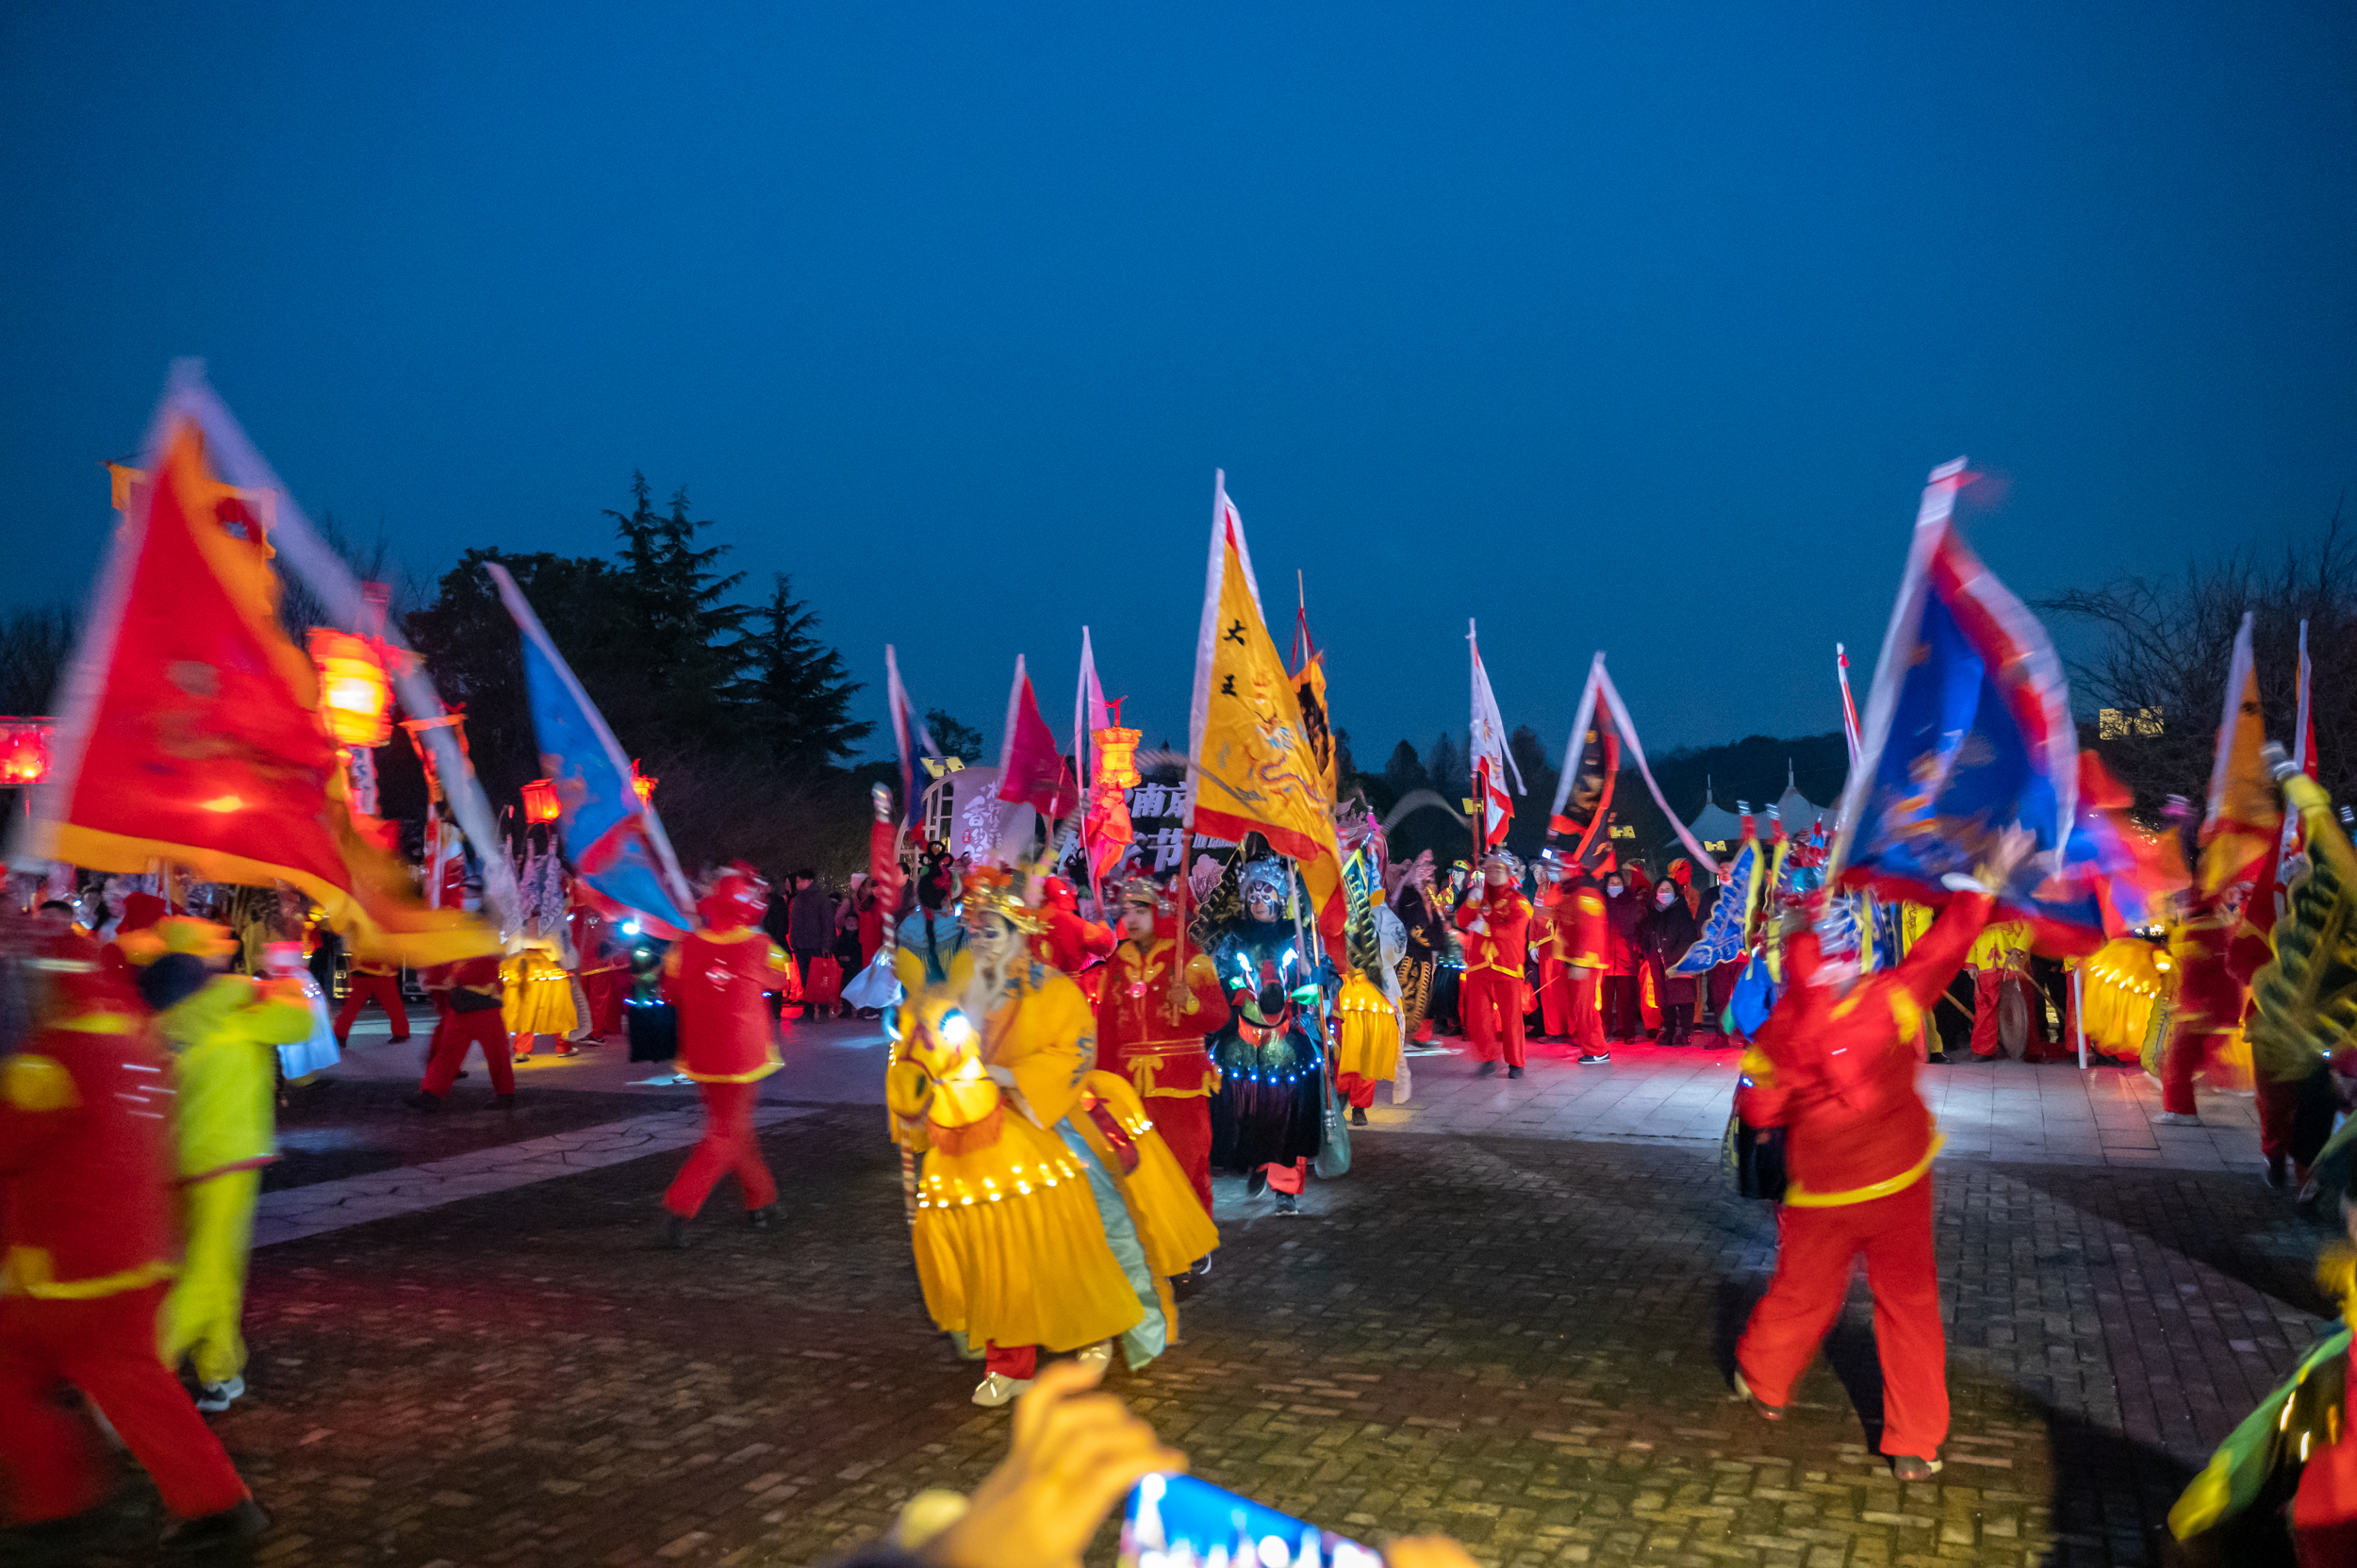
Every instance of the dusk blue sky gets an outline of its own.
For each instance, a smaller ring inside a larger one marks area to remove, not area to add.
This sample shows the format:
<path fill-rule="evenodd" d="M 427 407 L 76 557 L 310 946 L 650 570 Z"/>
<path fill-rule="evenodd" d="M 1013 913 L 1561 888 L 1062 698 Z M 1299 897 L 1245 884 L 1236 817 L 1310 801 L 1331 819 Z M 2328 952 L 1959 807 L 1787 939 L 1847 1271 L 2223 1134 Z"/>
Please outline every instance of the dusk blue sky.
<path fill-rule="evenodd" d="M 1081 622 L 1148 738 L 1183 734 L 1214 467 L 1226 468 L 1281 636 L 1302 568 L 1341 721 L 1371 766 L 1401 736 L 1464 735 L 1467 616 L 1477 615 L 1503 712 L 1560 748 L 1590 653 L 1603 647 L 1650 749 L 1834 727 L 1833 642 L 1871 668 L 1925 470 L 1960 453 L 1992 474 L 1961 515 L 1988 566 L 2027 596 L 2319 527 L 2357 473 L 2357 19 L 2346 4 L 1156 6 L 12 5 L 0 11 L 0 460 L 18 528 L 6 601 L 80 600 L 111 520 L 99 462 L 134 449 L 173 355 L 193 355 L 307 508 L 390 536 L 414 575 L 430 580 L 467 545 L 605 553 L 632 470 L 690 495 L 757 586 L 789 569 L 882 711 L 882 644 L 896 641 L 913 693 L 996 734 L 1014 655 L 1027 652 L 1061 733 Z"/>

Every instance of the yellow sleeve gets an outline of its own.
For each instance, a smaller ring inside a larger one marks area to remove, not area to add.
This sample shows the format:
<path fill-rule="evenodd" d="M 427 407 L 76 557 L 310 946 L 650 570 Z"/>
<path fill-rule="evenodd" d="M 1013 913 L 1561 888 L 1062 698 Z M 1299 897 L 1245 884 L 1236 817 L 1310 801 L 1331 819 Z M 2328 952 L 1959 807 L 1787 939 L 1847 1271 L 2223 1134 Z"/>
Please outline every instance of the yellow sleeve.
<path fill-rule="evenodd" d="M 1071 979 L 1050 970 L 1047 979 L 1024 998 L 996 1055 L 996 1065 L 1010 1068 L 1024 1101 L 1043 1126 L 1051 1126 L 1070 1114 L 1078 1103 L 1082 1078 L 1095 1067 L 1094 1020 L 1084 995 Z"/>
<path fill-rule="evenodd" d="M 288 978 L 262 982 L 253 1001 L 239 1012 L 239 1021 L 252 1039 L 273 1046 L 305 1040 L 312 1032 L 313 1018 L 308 994 L 302 980 Z"/>
<path fill-rule="evenodd" d="M 72 1072 L 54 1058 L 21 1051 L 0 1062 L 0 1104 L 16 1111 L 38 1113 L 74 1109 L 81 1104 Z"/>

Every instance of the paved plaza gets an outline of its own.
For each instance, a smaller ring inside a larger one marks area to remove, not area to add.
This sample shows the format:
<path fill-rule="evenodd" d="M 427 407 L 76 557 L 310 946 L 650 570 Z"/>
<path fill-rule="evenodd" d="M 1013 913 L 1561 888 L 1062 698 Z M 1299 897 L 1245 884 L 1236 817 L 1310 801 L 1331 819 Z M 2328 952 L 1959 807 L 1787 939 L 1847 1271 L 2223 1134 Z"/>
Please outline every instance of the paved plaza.
<path fill-rule="evenodd" d="M 1727 1191 L 1715 1153 L 1733 1082 L 1734 1053 L 1645 1048 L 1598 1069 L 1540 1058 L 1525 1080 L 1481 1079 L 1457 1055 L 1415 1056 L 1409 1100 L 1376 1108 L 1347 1179 L 1312 1184 L 1294 1220 L 1220 1181 L 1218 1265 L 1181 1309 L 1182 1342 L 1150 1369 L 1111 1382 L 1216 1482 L 1372 1540 L 1420 1528 L 1459 1535 L 1485 1563 L 2151 1563 L 2167 1506 L 2213 1444 L 2326 1326 L 2310 1271 L 2321 1232 L 2260 1183 L 2247 1100 L 2205 1096 L 2203 1129 L 2152 1130 L 2153 1087 L 2134 1071 L 2002 1064 L 1925 1069 L 1949 1146 L 1936 1177 L 1955 1428 L 1943 1476 L 1903 1488 L 1874 1454 L 1880 1392 L 1863 1286 L 1781 1427 L 1759 1425 L 1725 1391 L 1728 1350 L 1773 1261 L 1773 1213 Z M 523 1067 L 517 1110 L 495 1112 L 479 1065 L 437 1118 L 402 1109 L 421 1045 L 362 1035 L 338 1075 L 294 1096 L 263 1213 L 248 1320 L 252 1393 L 216 1427 L 278 1519 L 264 1562 L 429 1568 L 812 1563 L 880 1528 L 916 1488 L 973 1486 L 1002 1450 L 1007 1416 L 967 1403 L 976 1377 L 923 1316 L 876 1090 L 882 1048 L 870 1025 L 795 1029 L 786 1070 L 765 1081 L 763 1144 L 783 1188 L 783 1223 L 764 1235 L 736 1223 L 725 1186 L 685 1254 L 652 1247 L 656 1202 L 692 1130 L 691 1095 L 610 1047 Z"/>

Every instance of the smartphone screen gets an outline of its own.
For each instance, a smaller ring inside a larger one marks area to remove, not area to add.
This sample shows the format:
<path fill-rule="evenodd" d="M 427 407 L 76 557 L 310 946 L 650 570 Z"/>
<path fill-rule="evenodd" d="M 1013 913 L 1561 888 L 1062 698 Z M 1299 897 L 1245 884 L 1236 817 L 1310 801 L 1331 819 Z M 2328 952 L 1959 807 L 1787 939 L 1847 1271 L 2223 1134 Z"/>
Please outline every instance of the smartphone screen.
<path fill-rule="evenodd" d="M 1187 1475 L 1158 1473 L 1146 1476 L 1129 1495 L 1118 1559 L 1121 1568 L 1379 1568 L 1383 1558 L 1376 1551 Z"/>

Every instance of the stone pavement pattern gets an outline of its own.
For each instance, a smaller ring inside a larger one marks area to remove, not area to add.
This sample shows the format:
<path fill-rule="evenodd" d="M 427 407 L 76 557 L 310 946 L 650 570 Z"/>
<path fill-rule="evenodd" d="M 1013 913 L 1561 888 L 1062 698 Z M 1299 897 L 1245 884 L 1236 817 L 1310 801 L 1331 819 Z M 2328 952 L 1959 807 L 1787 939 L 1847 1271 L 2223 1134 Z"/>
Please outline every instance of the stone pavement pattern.
<path fill-rule="evenodd" d="M 2142 1563 L 2155 1560 L 2154 1527 L 2204 1452 L 2318 1333 L 2323 1305 L 2306 1278 L 2318 1234 L 2247 1176 L 1970 1162 L 1941 1168 L 1939 1252 L 1953 1322 L 1953 1464 L 1936 1483 L 1901 1488 L 1871 1452 L 1877 1385 L 1863 1288 L 1781 1427 L 1761 1426 L 1726 1397 L 1722 1359 L 1773 1258 L 1771 1212 L 1730 1197 L 1704 1147 L 1370 1131 L 1347 1180 L 1311 1185 L 1301 1219 L 1280 1220 L 1222 1180 L 1220 1263 L 1183 1312 L 1184 1343 L 1145 1374 L 1113 1381 L 1211 1479 L 1363 1537 L 1441 1528 L 1490 1563 Z M 248 1321 L 253 1392 L 217 1428 L 281 1523 L 262 1550 L 267 1564 L 626 1565 L 809 1563 L 875 1530 L 919 1486 L 971 1487 L 1001 1452 L 1007 1417 L 966 1403 L 976 1374 L 925 1321 L 907 1251 L 896 1163 L 869 1107 L 851 1105 L 770 1127 L 762 1140 L 785 1193 L 783 1227 L 763 1236 L 733 1222 L 733 1188 L 722 1187 L 686 1254 L 652 1250 L 651 1219 L 676 1153 L 615 1164 L 260 1249 Z"/>

